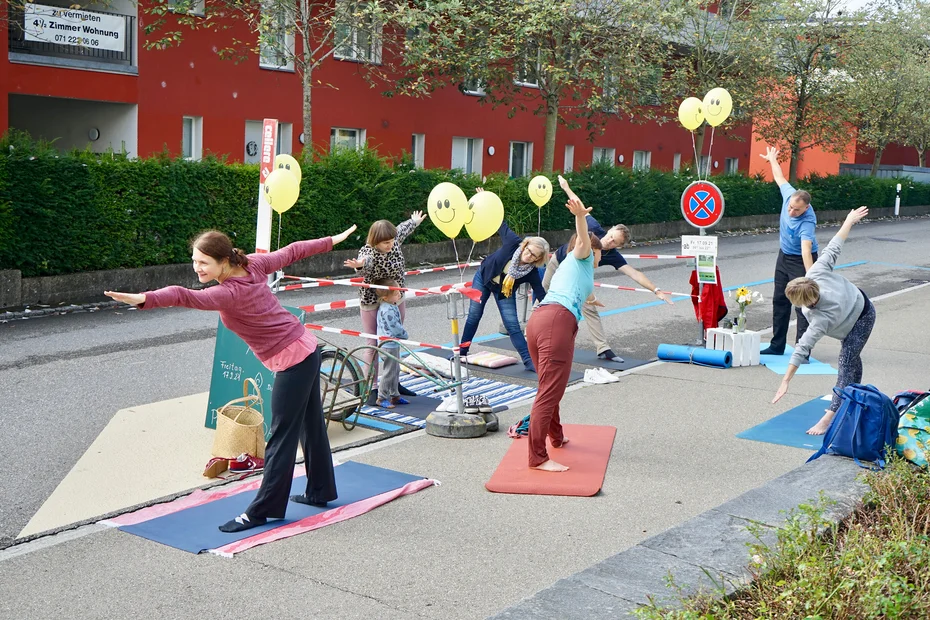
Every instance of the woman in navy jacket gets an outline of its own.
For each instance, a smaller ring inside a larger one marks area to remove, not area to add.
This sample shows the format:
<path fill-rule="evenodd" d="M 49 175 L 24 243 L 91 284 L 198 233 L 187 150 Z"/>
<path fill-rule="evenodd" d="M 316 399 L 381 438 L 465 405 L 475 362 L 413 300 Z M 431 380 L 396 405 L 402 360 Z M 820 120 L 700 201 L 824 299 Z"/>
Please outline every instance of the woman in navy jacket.
<path fill-rule="evenodd" d="M 536 371 L 529 353 L 527 343 L 518 320 L 515 293 L 521 284 L 528 282 L 532 288 L 536 299 L 540 300 L 546 295 L 538 268 L 544 266 L 549 259 L 549 246 L 547 241 L 540 237 L 529 237 L 522 239 L 511 230 L 504 221 L 498 232 L 502 241 L 502 247 L 484 259 L 473 279 L 472 287 L 482 293 L 480 302 L 471 301 L 468 315 L 462 336 L 462 342 L 469 343 L 475 335 L 486 305 L 493 293 L 502 319 L 514 346 L 519 353 L 527 371 Z M 468 355 L 468 346 L 461 348 L 461 355 Z"/>

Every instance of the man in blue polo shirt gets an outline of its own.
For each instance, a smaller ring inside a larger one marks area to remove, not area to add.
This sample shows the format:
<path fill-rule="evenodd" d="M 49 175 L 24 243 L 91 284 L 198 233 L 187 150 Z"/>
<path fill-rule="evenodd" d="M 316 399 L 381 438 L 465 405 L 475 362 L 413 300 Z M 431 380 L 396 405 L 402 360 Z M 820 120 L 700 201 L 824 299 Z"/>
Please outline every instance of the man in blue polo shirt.
<path fill-rule="evenodd" d="M 617 249 L 629 243 L 631 235 L 629 229 L 620 223 L 605 231 L 593 216 L 586 215 L 587 229 L 601 240 L 602 248 L 601 257 L 598 266 L 609 265 L 622 272 L 643 287 L 649 289 L 660 299 L 669 304 L 673 303 L 668 295 L 660 291 L 643 273 L 629 265 Z M 582 314 L 597 348 L 598 358 L 623 363 L 623 359 L 615 354 L 606 340 L 598 309 L 605 306 L 592 294 L 582 308 Z M 567 254 L 567 244 L 563 244 L 552 256 L 547 265 L 542 287 L 548 290 L 550 281 Z"/>
<path fill-rule="evenodd" d="M 783 200 L 779 226 L 780 244 L 774 279 L 773 312 L 773 335 L 769 346 L 760 353 L 764 355 L 783 355 L 785 349 L 792 305 L 785 294 L 786 285 L 793 279 L 804 276 L 818 259 L 818 245 L 815 235 L 816 215 L 810 204 L 811 198 L 809 193 L 803 190 L 796 190 L 785 178 L 777 159 L 779 150 L 768 146 L 766 154 L 759 156 L 770 162 L 774 180 L 778 186 Z M 795 342 L 799 342 L 809 324 L 800 308 L 796 308 L 797 330 Z"/>

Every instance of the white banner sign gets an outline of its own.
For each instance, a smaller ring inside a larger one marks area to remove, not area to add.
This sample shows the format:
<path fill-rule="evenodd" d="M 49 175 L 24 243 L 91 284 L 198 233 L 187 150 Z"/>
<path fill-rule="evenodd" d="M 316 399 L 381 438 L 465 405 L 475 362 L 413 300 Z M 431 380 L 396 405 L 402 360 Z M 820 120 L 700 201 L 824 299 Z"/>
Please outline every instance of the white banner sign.
<path fill-rule="evenodd" d="M 681 255 L 687 256 L 708 255 L 717 256 L 717 236 L 682 235 L 682 246 Z"/>
<path fill-rule="evenodd" d="M 126 29 L 124 16 L 40 5 L 31 3 L 25 5 L 24 33 L 25 40 L 95 49 L 124 52 L 126 48 Z"/>

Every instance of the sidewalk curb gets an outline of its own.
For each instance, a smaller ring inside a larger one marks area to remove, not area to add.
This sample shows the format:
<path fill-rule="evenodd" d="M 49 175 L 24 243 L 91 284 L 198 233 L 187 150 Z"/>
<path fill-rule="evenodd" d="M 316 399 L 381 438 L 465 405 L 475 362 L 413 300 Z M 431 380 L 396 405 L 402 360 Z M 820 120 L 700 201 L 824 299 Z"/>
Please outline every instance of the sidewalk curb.
<path fill-rule="evenodd" d="M 658 605 L 680 607 L 679 597 L 704 592 L 718 592 L 721 586 L 728 595 L 751 580 L 748 544 L 759 542 L 772 545 L 776 540 L 776 529 L 785 523 L 786 513 L 801 504 L 816 501 L 821 492 L 836 503 L 826 509 L 825 518 L 837 523 L 851 514 L 867 490 L 867 486 L 858 479 L 862 470 L 853 460 L 835 456 L 824 456 L 787 473 L 586 569 L 562 580 L 492 617 L 496 619 L 525 620 L 545 618 L 572 619 L 614 618 L 627 616 L 653 598 Z M 746 529 L 751 524 L 762 526 L 762 534 L 758 539 Z M 679 593 L 667 587 L 669 574 L 682 589 Z"/>

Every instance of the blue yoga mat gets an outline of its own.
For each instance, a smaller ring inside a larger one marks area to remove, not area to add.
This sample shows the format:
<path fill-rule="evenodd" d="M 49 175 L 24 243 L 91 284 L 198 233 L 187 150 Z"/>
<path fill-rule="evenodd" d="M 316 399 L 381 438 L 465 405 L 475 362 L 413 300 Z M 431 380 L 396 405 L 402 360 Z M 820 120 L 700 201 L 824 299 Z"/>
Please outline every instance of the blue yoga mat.
<path fill-rule="evenodd" d="M 690 363 L 703 366 L 719 368 L 730 368 L 732 364 L 732 353 L 728 351 L 722 351 L 689 346 L 664 344 L 660 344 L 657 353 L 658 359 L 664 361 Z"/>
<path fill-rule="evenodd" d="M 806 435 L 806 430 L 815 424 L 823 415 L 825 410 L 830 404 L 829 398 L 818 398 L 805 403 L 736 435 L 739 438 L 794 447 L 815 451 L 819 449 L 823 442 L 823 436 Z"/>
<path fill-rule="evenodd" d="M 784 355 L 760 355 L 760 363 L 777 374 L 784 375 L 787 371 L 790 359 L 794 351 L 792 347 L 786 346 Z M 838 375 L 837 369 L 825 363 L 819 361 L 811 356 L 809 364 L 803 364 L 797 368 L 796 374 L 801 375 Z M 765 349 L 769 343 L 760 343 L 761 350 Z"/>
<path fill-rule="evenodd" d="M 119 528 L 126 532 L 188 552 L 195 553 L 217 548 L 287 524 L 402 487 L 410 482 L 424 479 L 422 477 L 354 462 L 347 462 L 334 468 L 339 498 L 326 508 L 319 508 L 294 502 L 288 502 L 286 517 L 242 532 L 232 533 L 219 532 L 218 526 L 243 513 L 257 494 L 257 490 L 246 492 L 136 524 Z M 303 494 L 306 489 L 306 477 L 302 476 L 294 479 L 290 494 Z"/>

